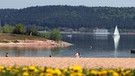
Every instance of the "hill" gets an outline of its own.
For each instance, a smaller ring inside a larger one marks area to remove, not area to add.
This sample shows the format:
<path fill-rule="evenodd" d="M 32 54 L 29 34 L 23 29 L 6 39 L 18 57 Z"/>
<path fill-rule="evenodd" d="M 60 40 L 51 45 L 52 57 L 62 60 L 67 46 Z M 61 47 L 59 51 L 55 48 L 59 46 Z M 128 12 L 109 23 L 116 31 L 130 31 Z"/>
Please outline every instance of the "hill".
<path fill-rule="evenodd" d="M 121 8 L 113 7 L 94 7 L 76 6 L 62 6 L 58 5 L 60 6 L 40 6 L 30 7 L 22 9 L 0 9 L 0 20 L 2 25 L 7 24 L 14 25 L 18 23 L 21 23 L 29 27 L 32 25 L 36 25 L 41 26 L 47 29 L 48 28 L 60 28 L 62 29 L 67 28 L 71 28 L 75 30 L 83 27 L 86 28 L 97 28 L 95 27 L 104 28 L 113 28 L 117 25 L 120 29 L 135 29 L 135 8 L 133 7 L 125 7 Z"/>

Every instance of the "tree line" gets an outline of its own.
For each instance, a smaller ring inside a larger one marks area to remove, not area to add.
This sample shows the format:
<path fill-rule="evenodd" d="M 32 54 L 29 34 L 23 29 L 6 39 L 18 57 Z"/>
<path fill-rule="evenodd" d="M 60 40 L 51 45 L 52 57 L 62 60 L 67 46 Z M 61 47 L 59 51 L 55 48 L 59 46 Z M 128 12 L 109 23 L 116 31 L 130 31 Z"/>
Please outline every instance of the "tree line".
<path fill-rule="evenodd" d="M 56 6 L 41 6 L 29 7 L 21 9 L 0 9 L 0 21 L 2 26 L 6 25 L 4 24 L 14 25 L 20 23 L 24 24 L 27 26 L 25 27 L 30 27 L 33 25 L 39 26 L 42 27 L 40 30 L 46 29 L 46 30 L 54 28 L 57 28 L 63 31 L 69 30 L 68 31 L 72 30 L 83 31 L 83 30 L 88 31 L 92 29 L 90 28 L 104 28 L 111 29 L 115 27 L 116 25 L 121 29 L 135 29 L 135 8 L 133 7 L 95 7 L 77 6 L 69 6 L 65 5 L 61 6 L 62 5 L 58 5 Z"/>
<path fill-rule="evenodd" d="M 33 26 L 33 27 L 28 29 L 25 27 L 26 26 L 20 23 L 18 24 L 17 24 L 14 26 L 12 26 L 8 24 L 6 24 L 2 27 L 0 27 L 0 33 L 13 34 L 29 35 L 32 36 L 39 36 L 44 38 L 53 40 L 57 41 L 61 40 L 62 36 L 63 35 L 61 35 L 59 30 L 55 29 L 52 30 L 47 32 L 41 33 L 38 32 L 38 27 L 37 26 Z"/>

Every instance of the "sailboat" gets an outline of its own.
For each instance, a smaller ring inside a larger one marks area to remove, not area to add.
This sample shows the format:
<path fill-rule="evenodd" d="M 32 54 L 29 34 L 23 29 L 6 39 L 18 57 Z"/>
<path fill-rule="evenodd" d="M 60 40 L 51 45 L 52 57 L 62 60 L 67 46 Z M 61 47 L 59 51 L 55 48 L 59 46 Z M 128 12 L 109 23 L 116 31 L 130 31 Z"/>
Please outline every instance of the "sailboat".
<path fill-rule="evenodd" d="M 115 30 L 113 35 L 114 43 L 114 47 L 115 49 L 114 54 L 116 58 L 117 56 L 117 51 L 119 43 L 120 37 L 119 30 L 118 32 L 118 27 L 116 25 Z"/>
<path fill-rule="evenodd" d="M 118 27 L 116 25 L 113 37 L 120 37 L 119 30 L 118 32 Z"/>

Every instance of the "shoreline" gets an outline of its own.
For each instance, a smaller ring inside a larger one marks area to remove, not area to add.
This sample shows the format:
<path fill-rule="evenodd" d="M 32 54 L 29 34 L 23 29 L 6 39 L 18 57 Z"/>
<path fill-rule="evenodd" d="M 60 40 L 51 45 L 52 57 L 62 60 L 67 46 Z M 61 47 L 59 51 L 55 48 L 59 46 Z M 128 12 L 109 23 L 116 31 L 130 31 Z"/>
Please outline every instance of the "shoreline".
<path fill-rule="evenodd" d="M 32 65 L 39 66 L 49 67 L 56 68 L 69 68 L 71 66 L 78 65 L 82 67 L 83 68 L 90 68 L 88 69 L 92 68 L 90 69 L 101 68 L 107 69 L 116 68 L 114 69 L 118 68 L 131 69 L 135 69 L 135 58 L 69 58 L 71 57 L 67 58 L 69 57 L 64 58 L 58 57 L 0 57 L 0 65 L 9 66 L 15 66 L 13 65 L 22 66 L 28 66 Z"/>
<path fill-rule="evenodd" d="M 20 42 L 16 43 L 11 42 L 7 43 L 0 43 L 0 47 L 17 47 L 24 48 L 22 47 L 35 48 L 44 48 L 48 49 L 56 47 L 63 47 L 72 46 L 73 44 L 67 42 L 61 41 L 45 40 L 17 40 Z"/>

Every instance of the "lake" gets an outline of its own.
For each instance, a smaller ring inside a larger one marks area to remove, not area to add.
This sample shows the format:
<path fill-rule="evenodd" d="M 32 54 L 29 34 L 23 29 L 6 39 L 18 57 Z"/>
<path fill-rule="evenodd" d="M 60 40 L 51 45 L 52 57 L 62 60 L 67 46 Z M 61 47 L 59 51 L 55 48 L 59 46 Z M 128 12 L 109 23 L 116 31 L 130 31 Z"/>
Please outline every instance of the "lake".
<path fill-rule="evenodd" d="M 82 33 L 84 34 L 78 33 L 69 33 L 71 34 L 65 33 L 67 34 L 62 34 L 63 36 L 62 40 L 70 43 L 75 44 L 72 46 L 60 48 L 44 49 L 36 49 L 20 48 L 16 47 L 12 48 L 8 47 L 1 47 L 0 50 L 0 57 L 4 57 L 6 52 L 8 52 L 10 57 L 49 57 L 50 54 L 53 57 L 75 57 L 75 53 L 79 51 L 80 52 L 82 57 L 91 58 L 97 58 L 101 57 L 106 58 L 134 58 L 135 56 L 135 54 L 132 54 L 130 50 L 135 48 L 135 34 L 121 34 L 119 39 L 114 39 L 112 36 L 112 34 L 106 35 L 97 35 L 86 33 L 88 34 Z"/>

